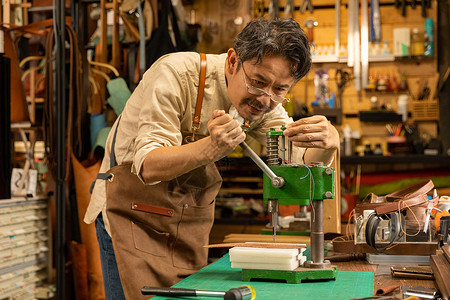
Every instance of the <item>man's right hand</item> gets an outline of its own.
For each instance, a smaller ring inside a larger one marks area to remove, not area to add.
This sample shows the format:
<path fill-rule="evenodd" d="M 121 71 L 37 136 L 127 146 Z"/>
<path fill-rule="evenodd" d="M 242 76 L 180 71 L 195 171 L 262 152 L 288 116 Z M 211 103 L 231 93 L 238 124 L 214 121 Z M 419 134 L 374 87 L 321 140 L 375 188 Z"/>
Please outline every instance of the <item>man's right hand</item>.
<path fill-rule="evenodd" d="M 230 115 L 226 113 L 222 110 L 215 110 L 212 115 L 211 119 L 208 123 L 208 129 L 213 147 L 216 148 L 217 154 L 219 159 L 227 155 L 233 151 L 236 147 L 238 145 L 246 139 L 246 135 L 242 129 L 238 121 L 234 120 Z"/>
<path fill-rule="evenodd" d="M 145 159 L 141 172 L 141 176 L 145 182 L 167 181 L 186 173 L 200 166 L 219 160 L 233 151 L 235 147 L 245 140 L 246 135 L 241 128 L 239 122 L 235 120 L 228 114 L 221 110 L 217 110 L 213 112 L 211 120 L 207 123 L 210 136 L 199 140 L 195 142 L 177 146 L 163 147 L 157 148 L 148 153 Z"/>

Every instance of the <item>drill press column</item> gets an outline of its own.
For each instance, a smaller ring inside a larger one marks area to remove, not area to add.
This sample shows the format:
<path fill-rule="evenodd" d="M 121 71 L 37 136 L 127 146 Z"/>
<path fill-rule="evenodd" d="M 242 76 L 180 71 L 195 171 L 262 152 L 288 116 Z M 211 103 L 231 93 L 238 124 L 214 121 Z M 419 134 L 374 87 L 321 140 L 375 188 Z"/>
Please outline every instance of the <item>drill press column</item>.
<path fill-rule="evenodd" d="M 305 262 L 305 267 L 316 268 L 329 268 L 332 266 L 328 260 L 324 261 L 324 244 L 323 221 L 323 200 L 315 200 L 312 202 L 311 217 L 311 235 L 310 233 L 311 241 L 311 261 Z"/>

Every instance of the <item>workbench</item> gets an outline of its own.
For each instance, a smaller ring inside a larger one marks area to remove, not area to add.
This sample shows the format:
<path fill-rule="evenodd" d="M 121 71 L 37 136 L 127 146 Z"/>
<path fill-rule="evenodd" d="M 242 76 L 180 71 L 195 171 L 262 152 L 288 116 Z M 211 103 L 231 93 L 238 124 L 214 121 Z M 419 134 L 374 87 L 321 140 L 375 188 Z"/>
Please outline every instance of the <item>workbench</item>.
<path fill-rule="evenodd" d="M 338 275 L 336 281 L 303 282 L 298 284 L 289 284 L 282 282 L 262 282 L 258 281 L 246 282 L 241 281 L 241 269 L 231 269 L 228 253 L 224 257 L 197 272 L 176 284 L 172 287 L 181 288 L 186 288 L 203 290 L 226 291 L 234 287 L 238 287 L 244 285 L 250 285 L 254 287 L 256 291 L 256 300 L 261 300 L 265 299 L 269 300 L 296 299 L 300 296 L 304 299 L 346 299 L 361 298 L 376 295 L 377 290 L 389 286 L 395 285 L 412 287 L 419 286 L 430 288 L 436 288 L 434 280 L 422 280 L 412 279 L 392 278 L 390 272 L 390 265 L 372 265 L 365 261 L 336 262 L 331 264 L 338 267 Z M 391 294 L 398 299 L 402 299 L 400 288 Z M 180 299 L 220 299 L 209 297 L 185 297 Z M 168 299 L 176 299 L 173 297 L 169 298 L 160 296 L 157 296 L 151 299 L 157 300 Z M 329 251 L 328 255 L 334 254 Z"/>
<path fill-rule="evenodd" d="M 338 271 L 337 280 L 326 281 L 304 282 L 297 284 L 288 284 L 284 282 L 265 282 L 259 281 L 243 282 L 241 276 L 241 269 L 232 269 L 230 263 L 228 253 L 224 257 L 186 278 L 173 286 L 176 288 L 185 288 L 203 290 L 222 291 L 226 291 L 232 288 L 250 284 L 256 290 L 256 300 L 288 300 L 297 299 L 301 296 L 302 299 L 344 299 L 346 300 L 354 298 L 366 297 L 371 296 L 373 288 L 374 274 L 372 271 Z M 175 299 L 173 296 L 169 298 L 160 296 L 155 296 L 152 300 Z M 199 299 L 220 299 L 209 297 L 196 297 Z M 180 299 L 196 299 L 192 297 L 177 298 Z"/>
<path fill-rule="evenodd" d="M 428 288 L 436 288 L 435 281 L 433 280 L 406 279 L 404 278 L 394 278 L 391 276 L 390 269 L 391 265 L 379 264 L 381 265 L 372 265 L 365 261 L 351 261 L 347 262 L 337 262 L 331 264 L 338 266 L 338 270 L 343 271 L 363 271 L 374 272 L 373 295 L 376 295 L 377 290 L 388 286 L 397 285 L 401 287 L 404 286 L 420 286 Z M 397 296 L 398 299 L 402 299 L 399 295 L 400 291 L 398 290 L 392 295 Z M 399 264 L 395 266 L 401 266 Z"/>

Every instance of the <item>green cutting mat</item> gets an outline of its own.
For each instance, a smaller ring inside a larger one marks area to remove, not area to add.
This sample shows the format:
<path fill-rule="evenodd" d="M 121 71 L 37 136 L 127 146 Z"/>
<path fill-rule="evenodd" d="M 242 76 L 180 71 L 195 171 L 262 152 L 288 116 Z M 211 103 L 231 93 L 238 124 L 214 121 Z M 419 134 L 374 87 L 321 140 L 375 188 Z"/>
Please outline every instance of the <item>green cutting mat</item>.
<path fill-rule="evenodd" d="M 279 300 L 284 299 L 288 300 L 299 299 L 334 299 L 332 300 L 343 299 L 348 300 L 354 298 L 368 297 L 373 295 L 374 272 L 345 271 L 338 271 L 337 279 L 334 281 L 326 281 L 306 282 L 298 284 L 292 284 L 272 282 L 243 282 L 241 279 L 241 269 L 232 269 L 230 263 L 228 253 L 223 258 L 193 274 L 173 286 L 177 288 L 186 288 L 202 290 L 226 291 L 234 287 L 238 287 L 244 285 L 250 285 L 254 287 L 256 291 L 256 300 Z M 173 297 L 169 298 L 160 296 L 156 296 L 151 300 L 172 299 L 221 299 L 216 297 L 183 297 L 177 298 Z"/>

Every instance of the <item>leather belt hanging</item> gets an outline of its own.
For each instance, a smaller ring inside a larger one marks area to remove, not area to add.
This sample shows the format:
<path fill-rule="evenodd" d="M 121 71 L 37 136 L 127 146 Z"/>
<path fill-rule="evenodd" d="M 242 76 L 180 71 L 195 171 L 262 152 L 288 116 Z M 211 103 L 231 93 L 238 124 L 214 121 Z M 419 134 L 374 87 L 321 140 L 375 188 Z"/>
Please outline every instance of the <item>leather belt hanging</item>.
<path fill-rule="evenodd" d="M 192 123 L 192 136 L 186 136 L 185 138 L 185 142 L 187 143 L 194 142 L 195 140 L 195 135 L 196 131 L 200 128 L 200 120 L 203 98 L 205 85 L 206 75 L 206 67 L 207 63 L 206 58 L 206 54 L 204 53 L 200 53 L 201 62 L 200 75 L 199 85 L 197 99 L 196 106 Z"/>

